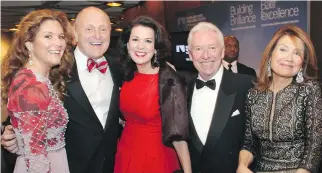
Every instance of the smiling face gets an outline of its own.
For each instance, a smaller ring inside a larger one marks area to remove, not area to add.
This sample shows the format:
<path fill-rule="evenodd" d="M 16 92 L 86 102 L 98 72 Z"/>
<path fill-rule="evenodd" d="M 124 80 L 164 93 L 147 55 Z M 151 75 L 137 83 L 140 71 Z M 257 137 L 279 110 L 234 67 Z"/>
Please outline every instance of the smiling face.
<path fill-rule="evenodd" d="M 101 58 L 108 48 L 110 43 L 110 39 L 111 27 L 110 20 L 106 13 L 96 8 L 90 7 L 83 10 L 78 16 L 75 22 L 75 29 L 76 33 L 75 38 L 77 42 L 78 47 L 83 54 L 88 57 L 96 59 Z"/>
<path fill-rule="evenodd" d="M 136 25 L 138 26 L 133 27 L 131 31 L 130 37 L 128 42 L 127 45 L 128 52 L 132 60 L 138 65 L 151 65 L 151 60 L 155 53 L 156 52 L 155 47 L 155 33 L 153 29 L 151 28 L 140 25 Z"/>
<path fill-rule="evenodd" d="M 191 45 L 189 48 L 189 55 L 192 60 L 195 67 L 198 71 L 200 76 L 205 80 L 208 80 L 213 77 L 221 65 L 222 61 L 223 56 L 224 58 L 224 47 L 222 43 L 220 42 L 217 34 L 215 31 L 207 30 L 199 30 L 201 31 L 194 32 L 192 36 Z"/>
<path fill-rule="evenodd" d="M 61 25 L 58 21 L 54 20 L 46 20 L 40 25 L 39 30 L 36 35 L 34 41 L 30 42 L 26 42 L 25 44 L 31 55 L 31 59 L 33 60 L 35 64 L 38 64 L 42 66 L 51 68 L 52 67 L 59 64 L 60 62 L 66 47 L 66 42 L 64 38 L 64 33 L 63 29 Z"/>
<path fill-rule="evenodd" d="M 282 37 L 281 37 L 277 43 L 272 53 L 271 60 L 271 66 L 273 73 L 273 75 L 283 77 L 290 78 L 294 76 L 299 72 L 302 67 L 305 48 L 304 47 L 304 43 L 297 37 L 292 37 L 292 38 L 286 35 Z"/>

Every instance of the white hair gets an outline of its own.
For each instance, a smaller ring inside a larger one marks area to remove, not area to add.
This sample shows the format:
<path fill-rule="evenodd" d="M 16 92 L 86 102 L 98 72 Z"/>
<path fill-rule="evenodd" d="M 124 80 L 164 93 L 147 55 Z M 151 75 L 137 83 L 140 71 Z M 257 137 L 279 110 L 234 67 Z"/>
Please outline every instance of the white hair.
<path fill-rule="evenodd" d="M 202 31 L 213 31 L 217 33 L 217 38 L 218 38 L 221 45 L 222 47 L 224 44 L 224 37 L 222 33 L 217 27 L 217 26 L 209 22 L 200 22 L 193 27 L 192 28 L 189 33 L 187 41 L 188 43 L 188 48 L 190 49 L 191 47 L 192 37 L 195 32 Z"/>

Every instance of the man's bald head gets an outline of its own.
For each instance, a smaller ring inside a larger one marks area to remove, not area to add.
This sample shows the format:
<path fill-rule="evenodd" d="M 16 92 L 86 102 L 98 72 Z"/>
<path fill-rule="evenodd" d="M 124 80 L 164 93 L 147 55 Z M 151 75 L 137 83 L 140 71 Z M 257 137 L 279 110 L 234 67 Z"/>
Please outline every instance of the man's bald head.
<path fill-rule="evenodd" d="M 229 36 L 224 37 L 224 40 L 227 41 L 229 40 L 236 41 L 239 46 L 239 41 L 235 36 L 231 35 Z"/>
<path fill-rule="evenodd" d="M 106 21 L 109 23 L 110 23 L 110 19 L 108 15 L 102 10 L 96 7 L 90 6 L 91 7 L 87 7 L 81 10 L 77 15 L 75 21 L 75 28 L 76 26 L 80 21 L 84 20 L 83 18 L 93 17 L 91 16 L 95 15 L 101 15 L 106 17 Z"/>
<path fill-rule="evenodd" d="M 77 16 L 75 22 L 75 38 L 77 42 L 77 46 L 82 53 L 87 57 L 96 59 L 102 57 L 107 50 L 109 46 L 110 41 L 111 27 L 109 16 L 102 10 L 98 8 L 94 7 L 87 7 L 80 11 Z"/>
<path fill-rule="evenodd" d="M 238 59 L 239 53 L 239 43 L 238 39 L 234 36 L 227 36 L 224 38 L 225 50 L 225 55 L 224 59 L 225 61 L 230 63 Z"/>

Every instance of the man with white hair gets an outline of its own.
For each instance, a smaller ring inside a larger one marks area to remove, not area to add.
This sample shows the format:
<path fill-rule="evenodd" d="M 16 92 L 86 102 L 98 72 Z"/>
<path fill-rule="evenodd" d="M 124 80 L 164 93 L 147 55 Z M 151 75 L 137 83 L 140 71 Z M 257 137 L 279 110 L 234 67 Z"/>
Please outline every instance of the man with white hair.
<path fill-rule="evenodd" d="M 191 137 L 189 143 L 193 172 L 204 173 L 235 173 L 238 165 L 238 157 L 241 144 L 243 139 L 245 118 L 244 111 L 244 106 L 245 94 L 252 85 L 252 80 L 251 76 L 232 73 L 228 72 L 221 63 L 225 53 L 224 38 L 222 32 L 213 24 L 206 22 L 200 22 L 191 29 L 188 38 L 188 43 L 189 55 L 192 60 L 195 67 L 198 71 L 198 77 L 188 85 L 188 108 L 191 115 L 190 120 L 190 132 Z"/>

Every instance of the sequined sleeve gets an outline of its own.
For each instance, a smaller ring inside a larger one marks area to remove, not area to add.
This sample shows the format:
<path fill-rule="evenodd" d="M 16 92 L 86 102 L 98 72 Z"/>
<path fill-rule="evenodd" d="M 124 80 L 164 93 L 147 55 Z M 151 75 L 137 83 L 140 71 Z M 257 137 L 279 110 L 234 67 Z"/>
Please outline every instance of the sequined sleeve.
<path fill-rule="evenodd" d="M 25 159 L 27 169 L 29 173 L 50 173 L 50 162 L 47 156 L 46 146 L 47 112 L 50 101 L 49 93 L 48 88 L 45 84 L 26 76 L 22 78 L 23 75 L 19 75 L 13 82 L 9 94 L 8 110 L 10 111 L 11 120 L 17 137 L 19 148 L 21 148 L 19 152 Z"/>
<path fill-rule="evenodd" d="M 311 82 L 307 88 L 307 96 L 305 108 L 306 127 L 306 138 L 303 158 L 300 164 L 300 167 L 305 169 L 313 173 L 317 172 L 320 162 L 322 155 L 322 103 L 321 86 L 316 82 Z"/>
<path fill-rule="evenodd" d="M 245 102 L 245 120 L 246 118 L 245 126 L 245 130 L 244 139 L 243 143 L 242 150 L 246 150 L 252 153 L 254 158 L 256 156 L 255 149 L 255 138 L 253 132 L 252 134 L 251 121 L 251 107 L 250 109 L 252 102 L 253 98 L 251 97 L 256 94 L 253 94 L 253 92 L 255 91 L 251 90 L 250 90 L 247 95 Z"/>

